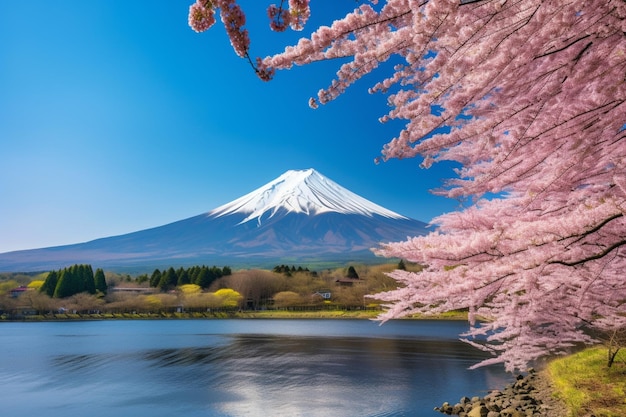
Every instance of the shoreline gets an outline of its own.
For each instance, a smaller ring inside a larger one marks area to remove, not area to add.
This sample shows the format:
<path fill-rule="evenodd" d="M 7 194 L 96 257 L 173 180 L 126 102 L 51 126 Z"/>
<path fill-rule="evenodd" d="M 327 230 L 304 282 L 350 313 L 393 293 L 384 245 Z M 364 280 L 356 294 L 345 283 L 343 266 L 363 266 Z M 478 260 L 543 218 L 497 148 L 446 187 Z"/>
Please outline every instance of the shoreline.
<path fill-rule="evenodd" d="M 299 312 L 278 310 L 265 310 L 263 311 L 235 311 L 197 312 L 121 313 L 68 314 L 30 315 L 10 319 L 5 316 L 0 316 L 0 323 L 21 322 L 64 322 L 120 320 L 211 320 L 236 319 L 256 320 L 260 319 L 307 320 L 375 320 L 381 311 L 371 310 L 338 310 L 304 311 Z M 547 417 L 567 417 L 567 408 L 563 402 L 554 396 L 553 381 L 545 368 L 539 371 L 530 371 L 524 379 L 524 384 L 531 386 L 525 394 L 529 397 L 528 402 L 531 406 L 536 406 L 534 416 Z M 489 407 L 494 408 L 495 400 L 501 401 L 504 396 L 511 398 L 521 394 L 512 392 L 516 384 L 520 385 L 520 375 L 517 381 L 498 390 L 494 389 L 484 397 L 462 398 L 459 403 L 452 406 L 447 403 L 434 409 L 445 415 L 456 415 L 463 417 L 483 416 L 479 413 Z M 467 313 L 460 311 L 434 316 L 414 316 L 403 318 L 398 320 L 422 320 L 467 321 Z M 506 414 L 490 410 L 493 416 L 527 416 L 524 414 Z M 471 414 L 472 409 L 477 410 Z"/>
<path fill-rule="evenodd" d="M 538 371 L 531 368 L 526 375 L 518 375 L 515 381 L 498 390 L 491 390 L 485 397 L 462 398 L 453 405 L 447 402 L 438 407 L 433 409 L 445 415 L 455 415 L 461 417 L 526 417 L 530 416 L 543 417 L 567 417 L 568 409 L 564 402 L 555 397 L 552 382 L 546 370 Z"/>
<path fill-rule="evenodd" d="M 376 319 L 381 312 L 377 310 L 336 310 L 302 311 L 301 312 L 277 310 L 249 311 L 242 311 L 189 312 L 130 313 L 96 313 L 86 314 L 74 313 L 64 313 L 40 315 L 24 315 L 12 317 L 4 315 L 0 316 L 0 322 L 40 322 L 114 320 L 165 320 L 188 319 L 354 319 L 371 320 Z M 452 312 L 444 314 L 429 316 L 413 316 L 400 319 L 405 320 L 467 320 L 467 312 Z"/>

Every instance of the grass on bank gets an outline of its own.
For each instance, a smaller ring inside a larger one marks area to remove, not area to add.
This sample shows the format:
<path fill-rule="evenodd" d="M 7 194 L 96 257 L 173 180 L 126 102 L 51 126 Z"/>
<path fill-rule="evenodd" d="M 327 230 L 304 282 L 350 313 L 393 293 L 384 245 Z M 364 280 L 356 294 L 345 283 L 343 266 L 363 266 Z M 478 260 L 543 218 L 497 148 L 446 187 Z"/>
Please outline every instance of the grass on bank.
<path fill-rule="evenodd" d="M 554 394 L 564 402 L 568 409 L 567 417 L 585 417 L 589 416 L 602 417 L 626 417 L 626 349 L 620 352 L 611 368 L 607 368 L 607 349 L 603 347 L 593 347 L 569 356 L 552 361 L 548 366 L 548 372 L 554 386 Z"/>
<path fill-rule="evenodd" d="M 204 312 L 163 312 L 141 313 L 91 313 L 79 314 L 61 313 L 42 315 L 26 315 L 14 320 L 25 321 L 49 321 L 72 320 L 134 319 L 201 319 L 205 318 L 214 319 L 238 318 L 243 319 L 376 319 L 382 311 L 374 309 L 352 310 L 311 310 L 307 311 L 281 310 L 240 310 Z M 405 319 L 455 320 L 467 321 L 467 312 L 459 310 L 432 316 L 413 315 Z M 12 319 L 6 315 L 0 315 L 0 322 Z"/>
<path fill-rule="evenodd" d="M 323 319 L 339 318 L 358 319 L 373 319 L 379 316 L 382 311 L 378 310 L 329 310 L 307 311 L 271 310 L 264 310 L 262 311 L 245 311 L 235 314 L 239 318 L 292 318 L 301 319 L 314 318 Z M 449 320 L 467 320 L 467 312 L 461 311 L 454 311 L 432 316 L 420 316 L 416 315 L 408 317 L 408 319 L 426 319 Z"/>

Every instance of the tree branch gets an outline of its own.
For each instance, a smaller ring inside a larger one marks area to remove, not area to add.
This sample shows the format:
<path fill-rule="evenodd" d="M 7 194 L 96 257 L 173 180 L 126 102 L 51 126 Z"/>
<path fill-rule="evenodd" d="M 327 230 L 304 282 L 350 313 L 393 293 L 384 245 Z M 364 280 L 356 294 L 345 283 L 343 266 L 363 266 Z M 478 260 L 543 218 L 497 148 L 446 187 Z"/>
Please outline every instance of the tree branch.
<path fill-rule="evenodd" d="M 626 245 L 626 239 L 619 241 L 608 247 L 605 250 L 585 258 L 575 261 L 571 262 L 559 261 L 551 261 L 547 263 L 554 264 L 558 264 L 566 266 L 575 266 L 594 260 L 600 259 L 621 246 Z"/>

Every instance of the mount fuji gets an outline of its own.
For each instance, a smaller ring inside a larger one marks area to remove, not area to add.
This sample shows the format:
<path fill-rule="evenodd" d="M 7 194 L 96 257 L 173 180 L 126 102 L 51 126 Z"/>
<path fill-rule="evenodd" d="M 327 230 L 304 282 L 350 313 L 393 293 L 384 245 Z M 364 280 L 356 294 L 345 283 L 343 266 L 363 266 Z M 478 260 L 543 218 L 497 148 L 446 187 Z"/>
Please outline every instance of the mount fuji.
<path fill-rule="evenodd" d="M 399 241 L 408 237 L 426 234 L 426 223 L 408 218 L 378 205 L 346 189 L 313 169 L 288 171 L 269 183 L 235 200 L 206 213 L 165 225 L 122 235 L 103 238 L 79 244 L 10 252 L 0 254 L 0 271 L 19 271 L 24 272 L 57 269 L 78 263 L 113 269 L 135 269 L 198 264 L 221 264 L 252 267 L 271 266 L 281 263 L 313 264 L 358 261 L 373 261 L 375 257 L 371 250 L 382 242 Z"/>

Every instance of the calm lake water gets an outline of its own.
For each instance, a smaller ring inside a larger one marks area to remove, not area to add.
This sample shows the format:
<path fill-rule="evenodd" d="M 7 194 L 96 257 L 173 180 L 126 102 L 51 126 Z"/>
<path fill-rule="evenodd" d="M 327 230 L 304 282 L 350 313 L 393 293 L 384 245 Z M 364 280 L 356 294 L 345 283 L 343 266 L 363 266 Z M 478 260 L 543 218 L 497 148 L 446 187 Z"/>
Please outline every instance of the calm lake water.
<path fill-rule="evenodd" d="M 314 417 L 443 416 L 432 409 L 445 401 L 456 402 L 463 396 L 483 395 L 489 388 L 500 388 L 511 380 L 499 366 L 468 371 L 469 366 L 484 358 L 483 354 L 458 340 L 458 334 L 467 329 L 467 322 L 441 321 L 393 321 L 382 326 L 366 320 L 157 320 L 153 321 L 116 321 L 25 323 L 0 323 L 0 415 L 10 417 L 34 416 L 59 417 L 136 417 L 309 416 Z"/>

